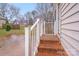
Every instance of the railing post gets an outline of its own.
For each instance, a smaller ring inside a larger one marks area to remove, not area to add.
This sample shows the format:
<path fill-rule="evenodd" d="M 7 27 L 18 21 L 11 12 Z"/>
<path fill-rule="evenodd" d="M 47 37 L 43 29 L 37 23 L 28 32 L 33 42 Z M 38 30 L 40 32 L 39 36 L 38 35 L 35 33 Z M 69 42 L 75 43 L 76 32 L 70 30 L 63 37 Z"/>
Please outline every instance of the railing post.
<path fill-rule="evenodd" d="M 29 27 L 25 27 L 25 55 L 28 56 L 29 56 L 29 52 L 30 54 L 29 50 L 29 46 L 30 40 L 29 42 L 30 37 L 30 33 L 28 32 L 30 32 Z"/>
<path fill-rule="evenodd" d="M 41 20 L 39 24 L 40 28 L 39 27 L 40 31 L 40 36 L 42 36 L 44 29 L 43 31 L 43 26 L 44 22 Z"/>
<path fill-rule="evenodd" d="M 36 48 L 35 49 L 37 54 L 38 50 L 38 48 L 37 50 L 40 40 L 40 21 L 39 21 L 36 28 Z"/>
<path fill-rule="evenodd" d="M 45 20 L 44 22 L 44 35 L 45 33 Z"/>

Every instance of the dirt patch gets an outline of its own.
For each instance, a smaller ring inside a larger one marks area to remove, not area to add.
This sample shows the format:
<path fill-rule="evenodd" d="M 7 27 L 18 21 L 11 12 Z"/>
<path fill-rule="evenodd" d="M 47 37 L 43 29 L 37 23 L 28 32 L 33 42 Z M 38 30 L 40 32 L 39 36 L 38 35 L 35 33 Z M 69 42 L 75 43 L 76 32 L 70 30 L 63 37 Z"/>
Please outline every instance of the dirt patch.
<path fill-rule="evenodd" d="M 0 40 L 0 55 L 3 56 L 21 56 L 25 55 L 25 46 L 24 35 L 11 35 L 7 37 L 1 37 Z"/>

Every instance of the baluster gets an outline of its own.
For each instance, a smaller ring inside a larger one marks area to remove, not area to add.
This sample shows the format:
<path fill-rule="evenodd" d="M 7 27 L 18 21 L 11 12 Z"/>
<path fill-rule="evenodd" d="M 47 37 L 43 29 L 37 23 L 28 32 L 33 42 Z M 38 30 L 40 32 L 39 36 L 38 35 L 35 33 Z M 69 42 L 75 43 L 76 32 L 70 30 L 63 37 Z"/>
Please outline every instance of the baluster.
<path fill-rule="evenodd" d="M 44 35 L 45 33 L 45 20 L 44 22 Z"/>
<path fill-rule="evenodd" d="M 25 55 L 27 56 L 31 55 L 29 53 L 29 46 L 30 40 L 29 42 L 30 36 L 29 31 L 30 33 L 29 28 L 30 27 L 26 27 L 25 30 Z"/>

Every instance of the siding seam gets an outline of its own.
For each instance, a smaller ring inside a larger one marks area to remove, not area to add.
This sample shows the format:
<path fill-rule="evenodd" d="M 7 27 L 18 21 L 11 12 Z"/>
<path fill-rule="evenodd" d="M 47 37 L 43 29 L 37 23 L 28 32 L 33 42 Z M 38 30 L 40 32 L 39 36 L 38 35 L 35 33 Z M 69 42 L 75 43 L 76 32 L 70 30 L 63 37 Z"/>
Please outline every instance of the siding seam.
<path fill-rule="evenodd" d="M 79 30 L 75 30 L 66 28 L 61 28 L 61 30 L 66 30 L 70 31 L 79 32 Z"/>
<path fill-rule="evenodd" d="M 65 25 L 69 24 L 78 23 L 79 21 L 72 21 L 74 22 L 69 22 L 61 24 L 62 26 Z"/>
<path fill-rule="evenodd" d="M 62 37 L 60 38 L 65 39 L 61 41 L 65 41 L 65 42 L 64 46 L 65 44 L 66 48 L 68 43 L 72 48 L 74 48 L 67 40 Z M 70 52 L 70 55 L 74 56 L 74 53 L 73 55 L 71 51 L 66 49 L 66 50 Z"/>
<path fill-rule="evenodd" d="M 66 44 L 65 40 L 61 40 L 63 41 L 60 43 L 64 44 L 63 47 L 64 47 L 66 51 L 68 51 L 67 48 L 68 50 L 67 42 Z M 73 55 L 74 54 L 70 53 L 70 49 L 68 53 L 69 55 Z M 62 39 L 64 38 L 62 37 L 61 37 Z"/>
<path fill-rule="evenodd" d="M 68 7 L 70 3 L 62 10 L 61 15 L 63 11 Z"/>
<path fill-rule="evenodd" d="M 69 35 L 62 32 L 65 36 L 67 36 L 72 39 L 73 39 L 78 42 L 79 42 L 79 40 L 76 39 Z"/>
<path fill-rule="evenodd" d="M 77 3 L 75 4 L 68 10 L 60 17 L 62 17 L 67 13 L 75 6 L 77 5 Z"/>
<path fill-rule="evenodd" d="M 76 47 L 75 47 L 69 42 L 65 39 L 66 38 L 60 37 L 62 38 L 71 46 L 75 49 L 77 50 L 75 51 L 79 51 Z"/>
<path fill-rule="evenodd" d="M 78 11 L 74 13 L 61 20 L 62 21 L 63 21 L 72 16 L 75 14 L 79 13 L 79 11 Z"/>
<path fill-rule="evenodd" d="M 64 6 L 66 3 L 64 3 L 64 5 L 59 9 L 61 10 Z"/>

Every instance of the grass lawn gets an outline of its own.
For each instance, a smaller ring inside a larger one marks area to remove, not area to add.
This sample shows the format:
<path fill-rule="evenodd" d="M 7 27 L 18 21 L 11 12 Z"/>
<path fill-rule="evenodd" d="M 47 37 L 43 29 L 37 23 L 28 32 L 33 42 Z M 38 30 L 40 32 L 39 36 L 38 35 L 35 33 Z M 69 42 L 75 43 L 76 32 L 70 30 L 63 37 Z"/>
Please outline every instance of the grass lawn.
<path fill-rule="evenodd" d="M 4 30 L 6 29 L 0 29 L 0 36 L 4 36 L 12 34 L 19 34 L 17 35 L 22 34 L 24 34 L 25 30 L 24 32 L 24 29 L 12 29 L 9 31 Z"/>

